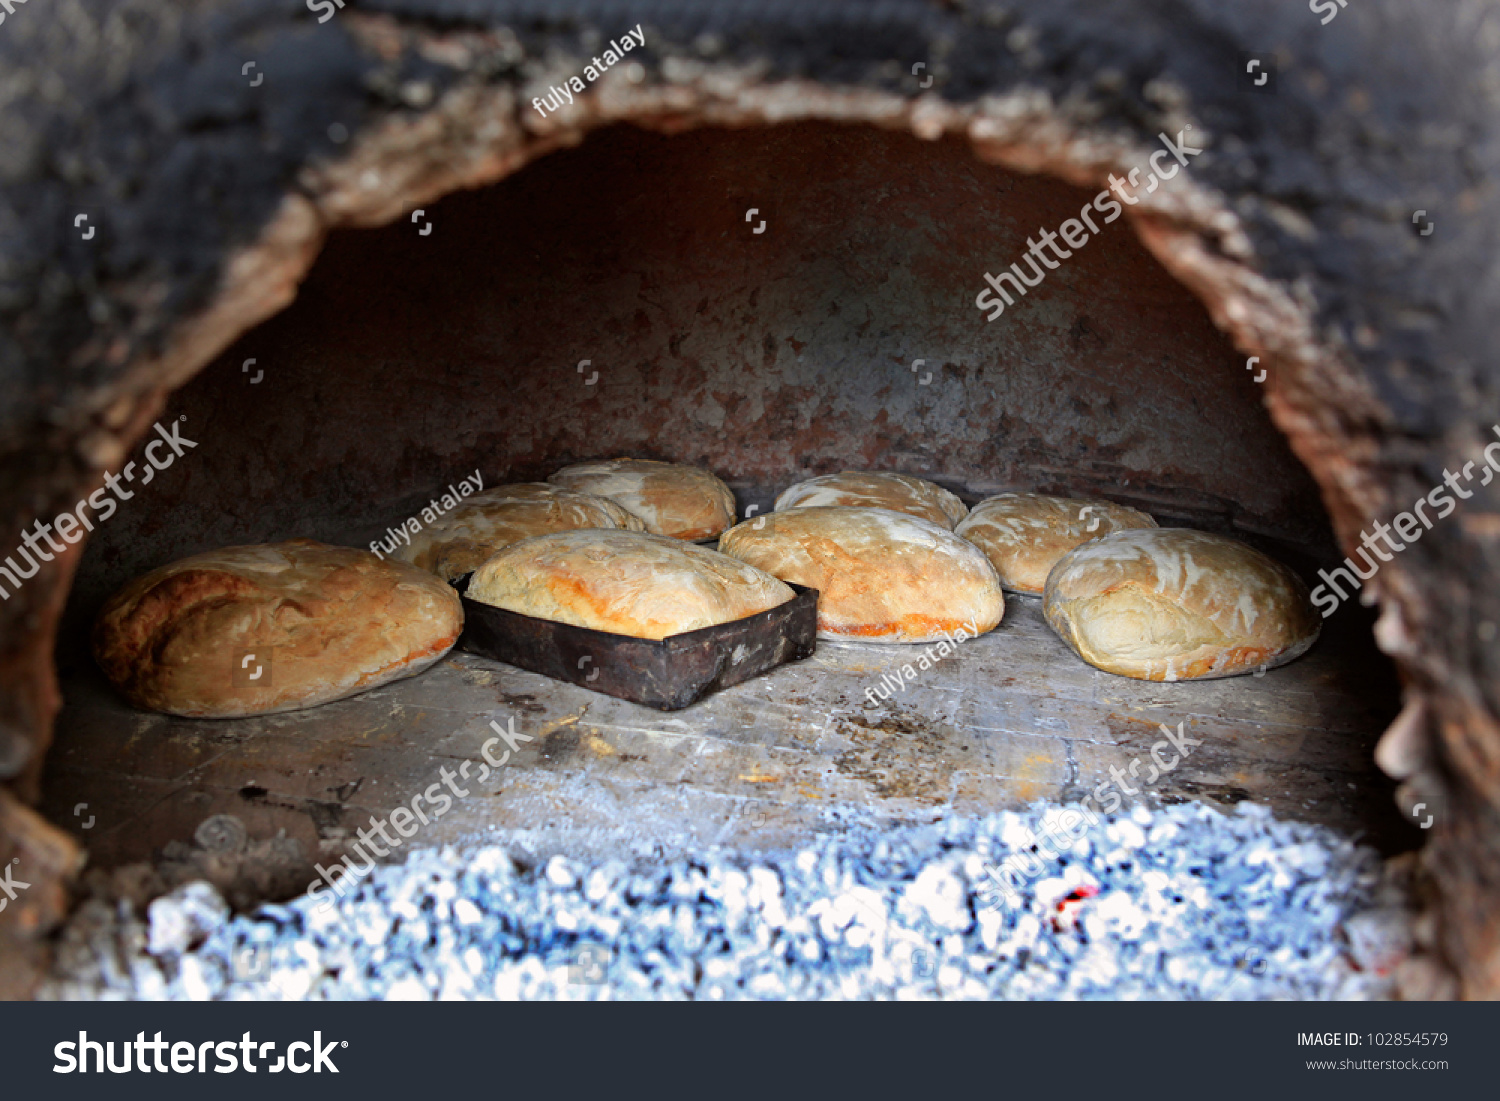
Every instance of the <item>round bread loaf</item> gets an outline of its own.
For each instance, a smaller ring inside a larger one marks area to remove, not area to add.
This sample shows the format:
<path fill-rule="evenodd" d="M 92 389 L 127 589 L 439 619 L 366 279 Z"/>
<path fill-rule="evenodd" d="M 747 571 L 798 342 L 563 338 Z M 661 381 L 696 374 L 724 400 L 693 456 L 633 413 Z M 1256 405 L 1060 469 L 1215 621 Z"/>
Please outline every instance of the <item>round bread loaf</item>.
<path fill-rule="evenodd" d="M 933 642 L 962 630 L 970 637 L 990 630 L 1000 623 L 1004 609 L 1003 593 L 994 569 L 981 551 L 940 524 L 890 509 L 840 506 L 799 507 L 741 523 L 721 538 L 720 549 L 786 581 L 818 589 L 818 636 L 827 639 L 855 638 L 896 643 Z"/>
<path fill-rule="evenodd" d="M 642 530 L 642 522 L 613 501 L 592 495 L 545 486 L 549 493 L 539 493 L 523 485 L 517 495 L 507 496 L 505 492 L 519 487 L 501 487 L 476 493 L 432 524 L 422 527 L 394 552 L 393 556 L 450 581 L 471 572 L 497 551 L 526 538 L 558 531 L 593 528 Z"/>
<path fill-rule="evenodd" d="M 1041 595 L 1052 566 L 1067 552 L 1089 540 L 1102 538 L 1116 531 L 1157 527 L 1154 520 L 1144 512 L 1103 500 L 1047 496 L 1030 493 L 1007 493 L 982 500 L 958 525 L 954 532 L 974 543 L 990 558 L 1006 590 Z"/>
<path fill-rule="evenodd" d="M 648 532 L 690 541 L 714 539 L 735 523 L 735 500 L 727 485 L 709 471 L 687 465 L 626 458 L 577 464 L 561 469 L 547 479 L 554 485 L 611 499 L 642 520 Z"/>
<path fill-rule="evenodd" d="M 1185 529 L 1147 529 L 1120 532 L 1083 544 L 1066 555 L 1052 569 L 1045 589 L 1044 614 L 1051 627 L 1085 661 L 1105 671 L 1144 680 L 1172 681 L 1229 676 L 1284 664 L 1303 654 L 1317 638 L 1322 624 L 1310 603 L 1306 586 L 1291 570 L 1249 546 L 1226 537 Z"/>
<path fill-rule="evenodd" d="M 613 522 L 612 526 L 623 530 L 644 531 L 645 526 L 641 519 L 612 500 L 590 493 L 585 493 L 567 489 L 545 482 L 530 482 L 499 485 L 472 494 L 464 503 L 483 501 L 569 501 L 580 500 L 607 514 Z"/>
<path fill-rule="evenodd" d="M 639 638 L 656 639 L 740 619 L 778 606 L 796 595 L 787 585 L 759 570 L 717 552 L 664 536 L 614 530 L 581 530 L 539 536 L 516 543 L 492 556 L 475 572 L 467 591 L 468 598 L 521 614 Z"/>
<path fill-rule="evenodd" d="M 422 671 L 447 653 L 462 632 L 462 607 L 456 593 L 442 581 L 406 563 L 383 561 L 371 552 L 297 539 L 280 543 L 223 548 L 165 565 L 127 584 L 104 604 L 93 631 L 93 655 L 109 679 L 130 702 L 141 708 L 192 717 L 238 717 L 296 710 L 336 700 Z"/>
<path fill-rule="evenodd" d="M 967 515 L 968 509 L 958 497 L 934 483 L 908 475 L 884 472 L 843 472 L 813 478 L 793 485 L 781 493 L 773 507 L 777 511 L 803 507 L 847 506 L 884 508 L 920 517 L 941 525 L 950 530 Z"/>

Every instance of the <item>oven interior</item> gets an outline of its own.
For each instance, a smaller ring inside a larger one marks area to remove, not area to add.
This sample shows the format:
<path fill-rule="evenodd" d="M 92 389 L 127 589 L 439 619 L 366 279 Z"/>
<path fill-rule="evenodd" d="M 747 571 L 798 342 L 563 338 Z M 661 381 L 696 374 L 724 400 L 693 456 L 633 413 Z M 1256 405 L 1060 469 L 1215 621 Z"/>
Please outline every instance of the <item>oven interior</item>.
<path fill-rule="evenodd" d="M 1180 684 L 1141 683 L 1096 671 L 1075 658 L 1042 622 L 1039 599 L 1009 594 L 1002 626 L 959 649 L 887 701 L 867 691 L 911 657 L 904 647 L 820 642 L 816 655 L 674 713 L 657 712 L 456 651 L 424 674 L 313 710 L 241 720 L 196 721 L 136 712 L 115 695 L 87 655 L 88 624 L 109 592 L 144 570 L 214 547 L 303 536 L 362 548 L 477 469 L 486 485 L 540 479 L 571 461 L 628 455 L 704 465 L 732 485 L 741 514 L 767 511 L 779 490 L 810 475 L 853 469 L 904 471 L 938 481 L 971 503 L 1006 489 L 1103 496 L 1147 510 L 1161 523 L 1234 534 L 1311 576 L 1339 558 L 1317 487 L 1267 415 L 1256 373 L 1121 220 L 1101 232 L 992 323 L 974 305 L 985 275 L 1021 259 L 1030 237 L 1073 216 L 1091 195 L 1055 180 L 986 166 L 961 142 L 817 122 L 764 130 L 701 130 L 671 136 L 615 125 L 488 188 L 446 196 L 413 220 L 333 234 L 292 306 L 242 337 L 174 395 L 165 411 L 197 445 L 91 539 L 70 595 L 56 653 L 65 701 L 46 768 L 43 813 L 79 836 L 97 867 L 149 859 L 217 813 L 238 816 L 252 837 L 295 839 L 307 864 L 344 851 L 356 828 L 432 784 L 442 767 L 476 757 L 496 717 L 533 738 L 421 839 L 433 845 L 502 838 L 523 857 L 766 848 L 859 824 L 920 823 L 1085 796 L 1180 722 L 1203 748 L 1139 796 L 1147 802 L 1266 803 L 1281 817 L 1328 824 L 1393 853 L 1421 839 L 1399 816 L 1372 750 L 1399 707 L 1399 680 L 1372 640 L 1369 611 L 1346 604 L 1304 659 L 1262 675 Z"/>

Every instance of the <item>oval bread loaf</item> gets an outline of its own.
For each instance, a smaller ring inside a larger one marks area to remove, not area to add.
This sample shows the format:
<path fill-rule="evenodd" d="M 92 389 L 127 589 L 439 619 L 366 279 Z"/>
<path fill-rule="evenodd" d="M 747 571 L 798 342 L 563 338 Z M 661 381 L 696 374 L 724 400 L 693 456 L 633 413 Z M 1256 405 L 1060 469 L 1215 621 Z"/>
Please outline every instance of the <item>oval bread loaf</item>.
<path fill-rule="evenodd" d="M 511 545 L 493 556 L 476 571 L 467 589 L 468 598 L 521 614 L 639 638 L 657 639 L 739 619 L 779 606 L 796 595 L 787 585 L 751 566 L 711 550 L 665 536 L 624 531 L 582 530 L 540 536 Z"/>
<path fill-rule="evenodd" d="M 1051 567 L 1067 552 L 1089 540 L 1102 538 L 1116 531 L 1156 527 L 1155 521 L 1144 512 L 1104 500 L 1060 497 L 1029 493 L 1007 493 L 981 500 L 958 525 L 954 532 L 974 543 L 989 557 L 1007 590 L 1031 594 L 1042 594 Z"/>
<path fill-rule="evenodd" d="M 993 629 L 1002 619 L 1005 604 L 998 577 L 982 551 L 937 523 L 891 509 L 830 506 L 795 508 L 741 523 L 721 538 L 720 550 L 790 582 L 818 589 L 818 637 L 909 643 L 937 641 L 962 629 L 972 636 Z"/>
<path fill-rule="evenodd" d="M 461 633 L 463 617 L 458 595 L 444 582 L 408 564 L 381 559 L 369 552 L 298 539 L 280 543 L 223 548 L 165 565 L 127 584 L 104 604 L 93 630 L 93 651 L 99 665 L 118 690 L 137 707 L 190 717 L 238 717 L 302 709 L 331 701 L 422 671 L 447 653 Z"/>
<path fill-rule="evenodd" d="M 645 526 L 641 519 L 612 500 L 592 494 L 567 489 L 545 482 L 503 484 L 474 493 L 467 501 L 535 501 L 552 500 L 569 501 L 580 498 L 602 511 L 613 521 L 612 527 L 624 530 L 645 531 Z"/>
<path fill-rule="evenodd" d="M 627 458 L 577 464 L 561 469 L 549 477 L 549 483 L 569 489 L 609 498 L 642 520 L 647 532 L 690 541 L 714 539 L 734 524 L 735 500 L 727 485 L 707 470 L 687 465 Z"/>
<path fill-rule="evenodd" d="M 885 508 L 921 517 L 951 530 L 969 511 L 957 496 L 930 481 L 903 474 L 883 472 L 843 472 L 813 478 L 793 485 L 779 495 L 773 508 L 777 511 L 800 507 L 848 506 Z"/>
<path fill-rule="evenodd" d="M 1085 661 L 1108 672 L 1144 680 L 1169 681 L 1223 677 L 1281 665 L 1303 654 L 1317 638 L 1322 623 L 1309 602 L 1307 587 L 1291 570 L 1249 546 L 1226 537 L 1185 529 L 1147 529 L 1120 532 L 1083 544 L 1063 557 L 1048 576 L 1043 609 L 1049 625 Z"/>
<path fill-rule="evenodd" d="M 450 581 L 473 571 L 494 553 L 522 539 L 558 531 L 595 528 L 614 529 L 624 527 L 641 530 L 643 523 L 614 502 L 599 497 L 546 486 L 551 493 L 543 494 L 525 490 L 518 496 L 504 496 L 507 486 L 479 492 L 410 537 L 410 542 L 397 548 L 393 556 Z"/>

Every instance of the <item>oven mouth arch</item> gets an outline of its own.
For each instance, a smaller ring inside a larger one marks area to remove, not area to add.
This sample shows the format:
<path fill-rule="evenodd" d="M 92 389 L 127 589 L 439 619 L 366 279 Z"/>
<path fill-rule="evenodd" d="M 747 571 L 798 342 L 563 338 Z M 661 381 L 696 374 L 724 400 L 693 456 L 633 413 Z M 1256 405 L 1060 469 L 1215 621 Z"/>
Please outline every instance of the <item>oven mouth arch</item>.
<path fill-rule="evenodd" d="M 906 129 L 929 142 L 960 134 L 983 160 L 1093 188 L 1111 172 L 1125 173 L 1153 151 L 1147 146 L 1122 144 L 1111 136 L 1082 136 L 1028 96 L 999 97 L 982 108 L 953 106 L 929 96 L 915 103 L 874 93 L 832 91 L 802 82 L 783 82 L 728 107 L 708 94 L 699 116 L 678 97 L 651 109 L 626 101 L 584 124 L 529 136 L 522 152 L 460 156 L 454 134 L 476 134 L 511 115 L 474 104 L 438 103 L 434 113 L 449 112 L 450 132 L 424 149 L 412 147 L 421 120 L 399 120 L 357 144 L 348 157 L 316 168 L 316 183 L 289 196 L 259 242 L 227 263 L 225 284 L 210 307 L 184 325 L 163 356 L 126 369 L 127 384 L 111 392 L 107 405 L 130 409 L 117 436 L 122 448 L 147 433 L 168 392 L 181 386 L 233 340 L 284 308 L 333 228 L 403 222 L 443 194 L 496 182 L 547 153 L 562 149 L 614 119 L 674 134 L 692 126 L 786 123 L 784 104 L 795 99 L 806 117 Z M 1275 381 L 1266 391 L 1271 417 L 1321 484 L 1330 515 L 1346 542 L 1384 507 L 1386 496 L 1376 480 L 1334 458 L 1351 450 L 1353 425 L 1378 422 L 1378 408 L 1355 369 L 1316 336 L 1309 311 L 1290 292 L 1254 271 L 1248 238 L 1235 215 L 1208 190 L 1192 186 L 1127 215 L 1148 250 L 1180 282 L 1201 299 L 1216 322 L 1233 336 L 1243 355 L 1255 355 Z M 394 201 L 363 196 L 365 173 L 387 166 L 387 158 L 415 164 L 411 191 Z M 1325 391 L 1352 399 L 1334 410 L 1323 405 Z M 468 127 L 450 128 L 454 117 L 470 119 Z"/>

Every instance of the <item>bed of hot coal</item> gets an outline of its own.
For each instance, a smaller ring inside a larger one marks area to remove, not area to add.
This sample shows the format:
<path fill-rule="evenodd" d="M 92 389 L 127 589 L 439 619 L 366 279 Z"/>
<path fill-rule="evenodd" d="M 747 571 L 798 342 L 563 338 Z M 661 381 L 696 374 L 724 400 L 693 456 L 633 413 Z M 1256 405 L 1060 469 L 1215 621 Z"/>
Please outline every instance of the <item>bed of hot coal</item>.
<path fill-rule="evenodd" d="M 1324 827 L 1278 822 L 1262 807 L 1243 803 L 1232 816 L 1186 804 L 1098 819 L 1067 852 L 1007 899 L 992 871 L 1012 854 L 1031 851 L 1043 816 L 1058 817 L 1057 806 L 879 833 L 861 828 L 798 850 L 746 860 L 717 854 L 665 863 L 648 857 L 589 865 L 560 857 L 523 869 L 500 847 L 416 851 L 403 864 L 378 867 L 343 899 L 306 896 L 237 916 L 206 881 L 187 883 L 141 907 L 154 877 L 145 867 L 100 877 L 64 932 L 45 998 L 572 999 L 986 998 L 1021 999 L 1361 999 L 1389 997 L 1391 970 L 1410 948 L 1406 858 L 1389 861 Z"/>

